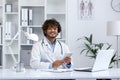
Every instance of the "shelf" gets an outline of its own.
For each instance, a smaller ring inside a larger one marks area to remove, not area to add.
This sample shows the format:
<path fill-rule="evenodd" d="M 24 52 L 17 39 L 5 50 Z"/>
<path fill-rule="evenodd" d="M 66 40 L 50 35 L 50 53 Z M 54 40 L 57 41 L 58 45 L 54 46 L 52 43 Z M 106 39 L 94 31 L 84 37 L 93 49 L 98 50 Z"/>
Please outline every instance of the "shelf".
<path fill-rule="evenodd" d="M 40 27 L 42 27 L 42 25 L 30 25 L 26 26 L 20 26 L 24 28 L 27 27 L 37 27 L 35 28 Z"/>
<path fill-rule="evenodd" d="M 21 46 L 33 46 L 33 44 L 21 44 Z"/>
<path fill-rule="evenodd" d="M 12 39 L 13 38 L 9 39 L 4 39 L 7 41 L 11 41 Z M 18 41 L 18 39 L 14 39 L 14 41 Z"/>
<path fill-rule="evenodd" d="M 21 0 L 20 2 L 20 6 L 44 6 L 45 4 L 45 0 L 33 0 L 35 1 L 31 0 Z"/>
<path fill-rule="evenodd" d="M 18 12 L 5 12 L 6 15 L 18 15 Z"/>
<path fill-rule="evenodd" d="M 12 55 L 12 54 L 13 53 L 7 53 L 4 55 Z M 13 55 L 17 55 L 19 54 L 15 53 Z"/>
<path fill-rule="evenodd" d="M 57 14 L 60 15 L 58 14 L 62 15 L 60 14 L 65 15 L 67 14 L 64 12 L 47 12 L 48 16 L 50 14 L 55 15 L 53 14 Z"/>

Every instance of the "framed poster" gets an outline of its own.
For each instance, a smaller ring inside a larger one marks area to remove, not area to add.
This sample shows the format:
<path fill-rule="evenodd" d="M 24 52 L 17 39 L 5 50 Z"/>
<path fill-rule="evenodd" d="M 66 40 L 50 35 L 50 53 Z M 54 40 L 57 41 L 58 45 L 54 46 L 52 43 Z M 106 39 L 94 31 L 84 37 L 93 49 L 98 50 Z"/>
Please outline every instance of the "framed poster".
<path fill-rule="evenodd" d="M 78 15 L 79 19 L 86 19 L 84 20 L 89 19 L 93 19 L 94 15 L 94 0 L 78 0 Z"/>

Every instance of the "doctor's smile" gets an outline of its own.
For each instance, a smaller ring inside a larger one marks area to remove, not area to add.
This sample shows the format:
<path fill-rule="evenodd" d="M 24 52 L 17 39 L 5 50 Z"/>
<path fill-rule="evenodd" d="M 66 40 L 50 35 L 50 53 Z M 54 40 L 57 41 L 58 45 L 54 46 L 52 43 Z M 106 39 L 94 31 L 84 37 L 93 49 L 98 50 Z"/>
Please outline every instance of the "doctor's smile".
<path fill-rule="evenodd" d="M 54 38 L 58 35 L 58 31 L 57 30 L 59 29 L 55 28 L 51 28 L 53 27 L 49 28 L 48 29 L 46 32 L 47 36 L 46 37 L 50 38 Z"/>

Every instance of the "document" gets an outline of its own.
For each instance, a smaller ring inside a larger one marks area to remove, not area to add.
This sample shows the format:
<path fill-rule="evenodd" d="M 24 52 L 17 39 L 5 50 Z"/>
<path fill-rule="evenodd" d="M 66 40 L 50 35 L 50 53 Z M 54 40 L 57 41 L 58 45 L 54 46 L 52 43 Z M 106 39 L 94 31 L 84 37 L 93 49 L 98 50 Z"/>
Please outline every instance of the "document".
<path fill-rule="evenodd" d="M 72 69 L 41 69 L 41 71 L 52 72 L 58 73 L 65 72 L 70 72 L 74 70 Z"/>

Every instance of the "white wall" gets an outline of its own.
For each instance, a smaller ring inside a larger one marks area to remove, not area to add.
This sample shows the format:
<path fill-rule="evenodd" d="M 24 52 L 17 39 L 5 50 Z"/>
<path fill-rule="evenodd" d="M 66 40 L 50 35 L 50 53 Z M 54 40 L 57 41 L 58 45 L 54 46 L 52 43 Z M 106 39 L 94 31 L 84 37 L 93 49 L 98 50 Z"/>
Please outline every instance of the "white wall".
<path fill-rule="evenodd" d="M 74 66 L 77 67 L 91 66 L 93 63 L 93 61 L 84 55 L 80 55 L 79 52 L 80 54 L 80 48 L 77 48 L 80 46 L 78 41 L 77 43 L 76 41 L 78 37 L 80 37 L 91 34 L 92 33 L 93 33 L 94 41 L 97 42 L 107 42 L 111 44 L 112 44 L 112 48 L 117 48 L 115 47 L 116 45 L 116 37 L 112 36 L 107 36 L 106 33 L 106 25 L 107 21 L 120 20 L 120 13 L 114 12 L 111 8 L 110 3 L 111 5 L 111 0 L 93 0 L 95 1 L 94 4 L 95 13 L 94 14 L 94 18 L 90 20 L 82 20 L 78 19 L 78 9 L 77 0 L 68 0 L 68 44 L 70 48 L 73 53 Z"/>

